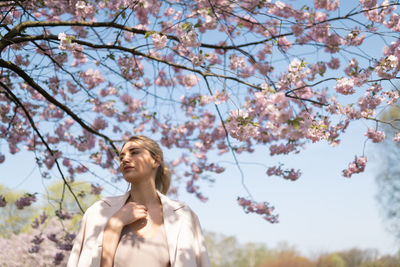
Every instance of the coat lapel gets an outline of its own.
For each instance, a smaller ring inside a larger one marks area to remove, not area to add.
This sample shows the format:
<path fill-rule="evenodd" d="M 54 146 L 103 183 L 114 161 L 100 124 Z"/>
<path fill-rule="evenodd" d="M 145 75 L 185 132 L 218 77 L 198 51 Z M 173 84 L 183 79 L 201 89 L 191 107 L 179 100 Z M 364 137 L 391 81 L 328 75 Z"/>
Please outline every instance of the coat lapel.
<path fill-rule="evenodd" d="M 128 199 L 130 192 L 128 191 L 123 195 L 115 197 L 104 198 L 103 201 L 111 208 L 107 209 L 107 213 L 109 216 L 110 217 L 115 213 L 125 204 L 127 199 Z"/>
<path fill-rule="evenodd" d="M 163 211 L 164 226 L 168 245 L 170 261 L 172 267 L 175 265 L 176 254 L 177 250 L 177 243 L 181 227 L 182 222 L 177 211 L 185 206 L 184 204 L 170 199 L 164 195 L 157 191 L 162 203 Z"/>

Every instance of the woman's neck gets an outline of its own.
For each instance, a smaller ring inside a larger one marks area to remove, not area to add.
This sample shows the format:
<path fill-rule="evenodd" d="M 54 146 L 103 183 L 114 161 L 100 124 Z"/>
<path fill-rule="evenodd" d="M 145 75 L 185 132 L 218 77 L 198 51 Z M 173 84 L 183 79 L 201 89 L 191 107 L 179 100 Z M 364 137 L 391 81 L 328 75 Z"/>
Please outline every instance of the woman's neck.
<path fill-rule="evenodd" d="M 160 201 L 156 190 L 154 185 L 150 183 L 142 183 L 138 184 L 135 184 L 131 186 L 129 201 L 133 201 L 139 204 L 147 206 L 160 203 Z"/>

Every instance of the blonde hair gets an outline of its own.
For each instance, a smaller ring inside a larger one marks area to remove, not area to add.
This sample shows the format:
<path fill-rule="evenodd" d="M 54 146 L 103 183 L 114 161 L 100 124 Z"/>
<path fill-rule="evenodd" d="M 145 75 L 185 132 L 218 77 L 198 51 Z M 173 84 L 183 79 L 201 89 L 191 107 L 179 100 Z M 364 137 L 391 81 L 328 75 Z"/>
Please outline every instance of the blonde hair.
<path fill-rule="evenodd" d="M 171 178 L 171 173 L 169 169 L 165 165 L 163 154 L 162 150 L 156 141 L 146 136 L 141 135 L 137 135 L 131 137 L 126 141 L 122 147 L 126 144 L 131 141 L 137 142 L 143 146 L 143 148 L 150 152 L 151 156 L 160 164 L 157 170 L 156 174 L 155 183 L 156 189 L 160 191 L 161 193 L 166 194 L 170 186 Z"/>

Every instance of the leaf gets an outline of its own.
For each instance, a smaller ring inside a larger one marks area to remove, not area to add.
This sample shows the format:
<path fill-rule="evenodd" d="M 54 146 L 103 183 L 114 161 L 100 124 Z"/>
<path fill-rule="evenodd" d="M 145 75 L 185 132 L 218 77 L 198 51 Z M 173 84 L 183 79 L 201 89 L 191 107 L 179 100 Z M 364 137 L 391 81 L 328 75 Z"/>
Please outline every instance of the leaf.
<path fill-rule="evenodd" d="M 191 23 L 186 22 L 186 24 L 185 22 L 182 26 L 182 29 L 186 31 L 190 30 L 192 26 Z"/>
<path fill-rule="evenodd" d="M 144 36 L 144 38 L 148 38 L 149 37 L 156 32 L 154 31 L 147 31 Z"/>

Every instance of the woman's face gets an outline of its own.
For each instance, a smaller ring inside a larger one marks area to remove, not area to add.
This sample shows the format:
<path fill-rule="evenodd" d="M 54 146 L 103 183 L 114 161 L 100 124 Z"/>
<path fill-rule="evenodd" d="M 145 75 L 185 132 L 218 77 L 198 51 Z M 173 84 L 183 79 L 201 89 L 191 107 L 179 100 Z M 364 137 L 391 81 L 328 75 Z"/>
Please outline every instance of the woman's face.
<path fill-rule="evenodd" d="M 120 169 L 122 173 L 125 180 L 131 183 L 136 183 L 152 179 L 154 180 L 158 166 L 159 166 L 158 162 L 153 158 L 148 150 L 144 149 L 140 143 L 133 141 L 128 141 L 123 147 L 120 154 Z"/>

